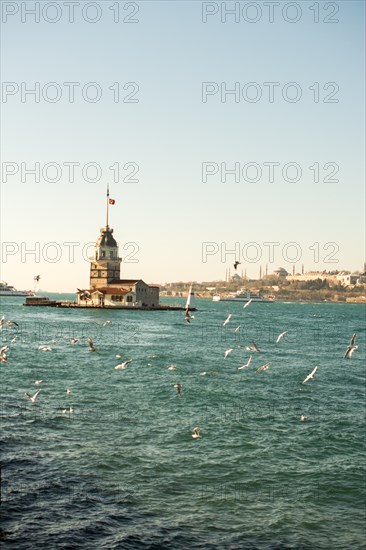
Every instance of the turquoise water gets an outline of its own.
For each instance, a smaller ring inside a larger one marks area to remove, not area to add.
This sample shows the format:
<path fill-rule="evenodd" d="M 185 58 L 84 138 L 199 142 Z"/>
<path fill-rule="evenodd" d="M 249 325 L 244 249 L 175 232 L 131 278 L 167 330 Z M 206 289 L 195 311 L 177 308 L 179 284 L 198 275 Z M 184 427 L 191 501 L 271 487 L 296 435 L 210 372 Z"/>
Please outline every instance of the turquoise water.
<path fill-rule="evenodd" d="M 358 304 L 309 304 L 291 303 L 253 304 L 243 311 L 242 304 L 196 301 L 199 308 L 191 325 L 184 324 L 184 312 L 158 312 L 30 308 L 22 307 L 22 298 L 2 299 L 2 315 L 19 323 L 19 328 L 7 328 L 1 332 L 1 344 L 10 343 L 9 360 L 0 365 L 2 374 L 2 532 L 3 548 L 114 548 L 311 549 L 365 549 L 365 306 Z M 253 339 L 261 349 L 247 369 L 239 370 L 251 354 L 237 345 L 250 345 Z M 354 331 L 359 347 L 350 361 L 342 358 Z M 23 393 L 34 393 L 40 386 L 42 390 L 33 405 Z M 315 380 L 301 383 L 316 365 L 318 369 Z M 113 369 L 120 361 L 133 359 L 124 371 Z M 197 424 L 203 438 L 194 440 L 190 435 Z M 271 360 L 270 369 L 256 374 L 256 368 Z M 85 339 L 92 336 L 97 352 L 91 352 Z M 288 335 L 278 344 L 274 343 L 279 333 L 287 329 Z M 183 383 L 182 397 L 178 396 L 173 384 Z M 37 350 L 43 344 L 52 346 L 52 353 Z M 230 312 L 233 317 L 225 328 L 221 326 Z M 224 360 L 224 351 L 230 347 L 235 350 Z M 81 337 L 80 343 L 70 344 L 70 337 Z M 61 413 L 72 405 L 74 413 Z M 34 384 L 36 379 L 44 380 L 38 387 Z M 300 422 L 302 414 L 309 420 Z"/>

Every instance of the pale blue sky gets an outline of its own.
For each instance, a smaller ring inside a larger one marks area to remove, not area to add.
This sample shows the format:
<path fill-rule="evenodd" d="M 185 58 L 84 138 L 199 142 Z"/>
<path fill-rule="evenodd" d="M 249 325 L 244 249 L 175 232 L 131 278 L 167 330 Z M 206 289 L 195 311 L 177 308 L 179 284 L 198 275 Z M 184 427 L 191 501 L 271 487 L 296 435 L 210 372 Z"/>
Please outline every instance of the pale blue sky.
<path fill-rule="evenodd" d="M 218 253 L 202 263 L 202 242 L 226 243 L 228 250 L 255 241 L 263 250 L 261 262 L 241 264 L 254 277 L 269 259 L 265 241 L 279 242 L 274 262 L 269 264 L 269 272 L 279 265 L 292 269 L 280 253 L 283 246 L 295 240 L 303 251 L 296 270 L 305 269 L 361 269 L 364 261 L 364 37 L 364 3 L 351 1 L 332 3 L 339 6 L 339 24 L 313 23 L 312 2 L 299 2 L 303 16 L 297 24 L 286 23 L 279 13 L 271 25 L 263 9 L 263 19 L 254 25 L 244 21 L 221 23 L 219 14 L 201 23 L 202 2 L 139 2 L 138 24 L 112 23 L 111 1 L 99 2 L 103 17 L 96 25 L 83 21 L 77 9 L 74 24 L 68 23 L 65 6 L 59 23 L 21 21 L 18 13 L 2 24 L 2 81 L 28 84 L 58 82 L 64 91 L 59 103 L 20 101 L 20 92 L 2 103 L 2 162 L 33 163 L 96 162 L 103 168 L 103 177 L 97 184 L 84 181 L 78 168 L 75 183 L 69 183 L 65 166 L 59 183 L 37 182 L 30 175 L 23 184 L 19 173 L 2 182 L 2 242 L 15 242 L 20 251 L 3 262 L 1 278 L 21 288 L 31 287 L 34 274 L 42 273 L 42 289 L 70 291 L 87 286 L 89 266 L 78 252 L 71 264 L 65 242 L 87 243 L 95 240 L 104 222 L 105 186 L 108 180 L 117 205 L 111 207 L 110 223 L 121 248 L 126 242 L 138 243 L 137 263 L 122 263 L 122 276 L 144 278 L 148 283 L 175 280 L 209 280 L 223 277 L 235 258 L 229 255 L 225 264 Z M 234 182 L 232 178 L 222 184 L 218 175 L 202 183 L 201 164 L 205 162 L 222 163 L 298 162 L 304 172 L 301 181 L 289 184 L 280 178 L 268 184 L 265 171 L 259 183 Z M 218 94 L 202 104 L 201 93 L 202 82 L 226 82 L 229 89 L 236 83 L 258 82 L 265 94 L 264 82 L 280 82 L 273 104 L 264 99 L 257 103 L 221 101 Z M 69 104 L 63 82 L 98 82 L 104 94 L 98 103 L 86 103 L 77 89 L 75 103 Z M 43 247 L 49 242 L 58 242 L 62 255 L 59 262 L 36 261 L 29 254 L 22 263 L 20 249 L 33 248 L 36 241 Z M 118 81 L 139 83 L 138 103 L 114 103 L 109 86 Z M 114 163 L 137 162 L 139 183 L 114 183 L 109 167 Z M 310 164 L 333 162 L 339 164 L 338 183 L 314 183 Z M 339 103 L 314 103 L 310 85 L 320 83 L 337 82 Z M 284 102 L 279 91 L 286 82 L 297 82 L 304 95 L 298 103 Z M 337 264 L 325 264 L 323 246 L 330 242 L 338 243 Z M 321 261 L 314 263 L 314 253 L 308 248 L 318 241 Z M 320 2 L 320 16 L 324 18 L 326 2 Z"/>

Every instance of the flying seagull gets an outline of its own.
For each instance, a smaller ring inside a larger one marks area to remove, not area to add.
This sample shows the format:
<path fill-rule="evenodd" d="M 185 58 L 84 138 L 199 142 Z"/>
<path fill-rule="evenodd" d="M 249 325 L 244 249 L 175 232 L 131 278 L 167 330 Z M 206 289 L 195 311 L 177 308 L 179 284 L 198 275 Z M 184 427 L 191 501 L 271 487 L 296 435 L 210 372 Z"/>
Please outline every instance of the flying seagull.
<path fill-rule="evenodd" d="M 91 293 L 87 290 L 82 290 L 78 288 L 77 289 L 78 293 L 80 294 L 80 298 L 83 299 L 87 300 L 91 299 Z"/>
<path fill-rule="evenodd" d="M 107 324 L 112 324 L 112 321 L 110 320 L 108 320 L 104 322 L 103 325 L 104 326 L 109 325 Z"/>
<path fill-rule="evenodd" d="M 36 399 L 39 394 L 41 390 L 40 388 L 39 390 L 37 390 L 35 394 L 32 396 L 28 393 L 26 392 L 25 394 L 29 399 L 32 403 L 35 403 Z"/>
<path fill-rule="evenodd" d="M 238 346 L 241 347 L 246 347 L 244 348 L 248 351 L 254 351 L 259 352 L 261 351 L 255 342 L 252 342 L 253 345 L 251 346 Z"/>
<path fill-rule="evenodd" d="M 38 385 L 42 383 L 44 381 L 42 380 L 38 379 L 34 381 L 35 385 Z"/>
<path fill-rule="evenodd" d="M 200 434 L 198 426 L 194 427 L 193 431 L 192 438 L 201 438 L 202 436 Z"/>
<path fill-rule="evenodd" d="M 177 390 L 178 395 L 180 395 L 181 397 L 182 391 L 182 386 L 183 388 L 182 384 L 178 383 L 174 385 L 174 388 L 178 389 Z"/>
<path fill-rule="evenodd" d="M 128 361 L 123 362 L 115 366 L 115 369 L 124 369 L 126 368 L 128 364 L 132 362 L 132 360 L 128 360 Z"/>
<path fill-rule="evenodd" d="M 305 383 L 309 380 L 313 378 L 314 378 L 314 376 L 318 368 L 317 365 L 310 374 L 304 379 L 303 383 Z"/>
<path fill-rule="evenodd" d="M 359 346 L 355 345 L 356 333 L 354 333 L 352 337 L 349 345 L 345 353 L 344 358 L 348 358 L 351 359 L 352 355 L 354 352 L 358 347 Z"/>
<path fill-rule="evenodd" d="M 243 309 L 247 308 L 252 302 L 253 300 L 251 299 L 253 298 L 249 299 L 249 301 L 244 304 Z"/>
<path fill-rule="evenodd" d="M 188 323 L 189 324 L 194 317 L 195 316 L 191 316 L 189 312 L 189 308 L 188 306 L 185 310 L 185 319 L 186 323 Z"/>
<path fill-rule="evenodd" d="M 226 360 L 226 358 L 233 350 L 233 348 L 231 348 L 227 350 L 224 352 L 224 357 Z"/>
<path fill-rule="evenodd" d="M 302 414 L 300 417 L 300 421 L 304 421 L 308 420 L 308 417 Z"/>
<path fill-rule="evenodd" d="M 272 363 L 270 362 L 268 362 L 266 363 L 257 369 L 256 368 L 256 373 L 258 373 L 264 371 L 268 369 Z"/>
<path fill-rule="evenodd" d="M 226 320 L 224 321 L 223 326 L 227 326 L 225 325 L 228 324 L 232 316 L 232 314 L 229 314 Z"/>
<path fill-rule="evenodd" d="M 243 366 L 238 368 L 238 370 L 239 370 L 249 367 L 250 364 L 253 356 L 251 355 L 249 358 L 248 362 L 244 365 Z"/>
<path fill-rule="evenodd" d="M 38 349 L 42 351 L 44 351 L 51 352 L 52 350 L 53 349 L 49 346 L 39 346 L 39 348 Z"/>
<path fill-rule="evenodd" d="M 279 342 L 287 333 L 287 331 L 283 331 L 285 332 L 280 333 L 278 337 L 277 338 L 276 343 L 280 343 Z"/>
<path fill-rule="evenodd" d="M 241 327 L 241 325 L 239 325 L 234 331 L 234 333 L 237 333 Z"/>
<path fill-rule="evenodd" d="M 88 337 L 87 340 L 87 341 L 92 352 L 96 352 L 96 347 L 95 349 L 93 341 L 92 339 Z"/>
<path fill-rule="evenodd" d="M 240 263 L 242 262 L 236 261 L 235 261 L 233 265 L 235 270 L 237 270 L 237 266 L 242 264 Z"/>
<path fill-rule="evenodd" d="M 19 325 L 14 321 L 9 320 L 7 321 L 5 320 L 5 316 L 2 316 L 1 320 L 0 318 L 0 328 L 4 327 L 2 326 L 7 326 L 12 327 L 10 326 L 15 326 L 19 327 Z"/>

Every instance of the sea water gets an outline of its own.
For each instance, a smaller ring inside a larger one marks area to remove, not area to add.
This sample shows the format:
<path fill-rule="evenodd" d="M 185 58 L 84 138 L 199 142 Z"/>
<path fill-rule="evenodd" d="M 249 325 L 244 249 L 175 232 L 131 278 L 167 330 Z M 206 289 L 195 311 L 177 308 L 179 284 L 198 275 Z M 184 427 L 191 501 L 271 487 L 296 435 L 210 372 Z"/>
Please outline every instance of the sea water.
<path fill-rule="evenodd" d="M 242 303 L 196 300 L 198 309 L 190 325 L 185 322 L 183 311 L 124 311 L 23 307 L 23 298 L 2 298 L 2 314 L 19 325 L 1 330 L 1 346 L 9 344 L 8 361 L 1 364 L 2 532 L 3 548 L 170 549 L 198 548 L 243 549 L 365 549 L 365 305 L 359 304 L 325 303 L 253 303 L 244 310 Z M 343 357 L 353 333 L 359 346 L 349 361 Z M 318 365 L 315 378 L 303 385 L 303 380 Z M 240 346 L 251 346 L 254 340 L 261 352 L 251 352 Z M 192 439 L 193 427 L 198 425 L 202 438 Z M 43 388 L 34 404 L 26 397 Z M 120 370 L 113 367 L 130 358 L 133 362 Z M 267 371 L 255 372 L 265 362 L 272 362 Z M 86 338 L 91 337 L 97 352 L 91 351 Z M 51 346 L 52 352 L 38 350 L 41 345 Z M 249 368 L 238 370 L 253 355 Z M 276 339 L 283 330 L 288 332 L 277 344 Z M 183 384 L 181 397 L 173 386 Z M 185 300 L 173 299 L 170 303 L 184 305 Z M 222 325 L 231 312 L 232 318 L 226 326 Z M 225 359 L 225 349 L 234 349 Z M 73 345 L 70 338 L 81 338 Z"/>

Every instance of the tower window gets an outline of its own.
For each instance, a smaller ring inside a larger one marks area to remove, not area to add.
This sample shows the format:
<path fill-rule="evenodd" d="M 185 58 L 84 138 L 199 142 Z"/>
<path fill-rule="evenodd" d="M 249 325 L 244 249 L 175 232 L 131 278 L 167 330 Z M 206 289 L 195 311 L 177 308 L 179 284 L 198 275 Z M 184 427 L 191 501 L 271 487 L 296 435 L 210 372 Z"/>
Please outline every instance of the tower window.
<path fill-rule="evenodd" d="M 110 251 L 110 258 L 113 258 L 114 256 L 114 252 L 112 251 Z"/>
<path fill-rule="evenodd" d="M 103 259 L 105 256 L 105 251 L 103 251 L 101 253 Z"/>

